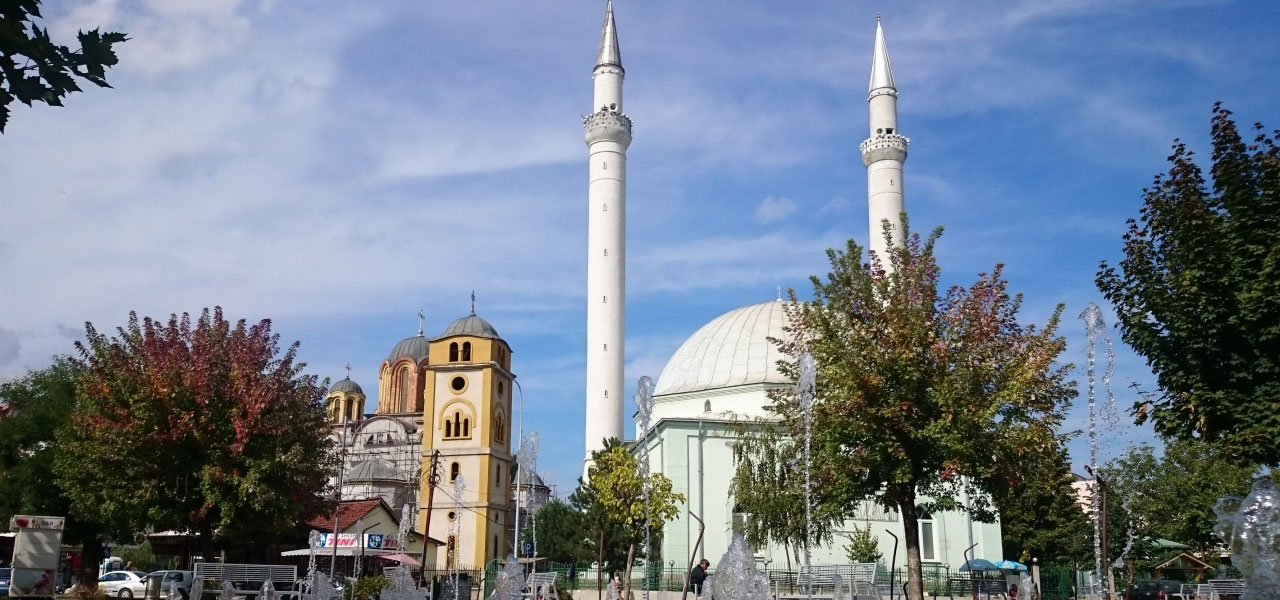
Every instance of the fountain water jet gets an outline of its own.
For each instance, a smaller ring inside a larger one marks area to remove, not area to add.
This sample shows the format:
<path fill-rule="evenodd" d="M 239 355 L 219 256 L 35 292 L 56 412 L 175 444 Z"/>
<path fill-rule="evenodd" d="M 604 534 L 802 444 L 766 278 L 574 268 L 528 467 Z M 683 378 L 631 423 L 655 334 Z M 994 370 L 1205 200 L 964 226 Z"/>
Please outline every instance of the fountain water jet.
<path fill-rule="evenodd" d="M 647 376 L 642 376 L 638 381 L 635 402 L 639 413 L 641 456 L 638 464 L 643 488 L 643 500 L 645 507 L 644 536 L 645 540 L 645 571 L 643 579 L 642 593 L 644 600 L 649 600 L 649 572 L 651 564 L 650 557 L 652 550 L 650 525 L 651 511 L 649 477 L 650 468 L 649 461 L 649 443 L 647 439 L 651 425 L 653 405 L 653 380 Z"/>
<path fill-rule="evenodd" d="M 768 576 L 756 570 L 754 554 L 741 534 L 735 534 L 728 550 L 717 564 L 711 584 L 711 591 L 713 600 L 772 600 Z"/>
<path fill-rule="evenodd" d="M 1243 498 L 1229 496 L 1220 499 L 1213 509 L 1219 521 L 1213 532 L 1225 541 L 1230 550 L 1233 564 L 1240 570 L 1246 581 L 1246 589 L 1240 600 L 1272 600 L 1280 597 L 1280 490 L 1270 478 L 1264 477 L 1255 481 L 1249 494 Z"/>
<path fill-rule="evenodd" d="M 806 569 L 811 568 L 811 552 L 810 543 L 812 536 L 812 499 L 811 457 L 810 452 L 812 436 L 812 407 L 815 394 L 817 367 L 816 362 L 812 354 L 806 351 L 801 354 L 798 361 L 798 373 L 796 392 L 803 419 L 804 433 L 805 509 L 804 550 L 804 562 Z M 813 598 L 812 583 L 806 583 L 806 593 L 809 600 Z"/>
<path fill-rule="evenodd" d="M 1090 302 L 1078 317 L 1085 322 L 1087 339 L 1086 348 L 1088 388 L 1090 464 L 1090 470 L 1093 477 L 1091 500 L 1091 508 L 1094 518 L 1094 560 L 1095 572 L 1100 578 L 1105 576 L 1109 588 L 1114 588 L 1110 569 L 1105 569 L 1102 546 L 1101 497 L 1098 457 L 1096 383 L 1096 345 L 1098 337 L 1102 336 L 1106 343 L 1108 364 L 1102 380 L 1107 397 L 1107 406 L 1110 414 L 1114 413 L 1114 395 L 1111 389 L 1111 378 L 1114 372 L 1114 349 L 1099 307 L 1094 303 Z"/>

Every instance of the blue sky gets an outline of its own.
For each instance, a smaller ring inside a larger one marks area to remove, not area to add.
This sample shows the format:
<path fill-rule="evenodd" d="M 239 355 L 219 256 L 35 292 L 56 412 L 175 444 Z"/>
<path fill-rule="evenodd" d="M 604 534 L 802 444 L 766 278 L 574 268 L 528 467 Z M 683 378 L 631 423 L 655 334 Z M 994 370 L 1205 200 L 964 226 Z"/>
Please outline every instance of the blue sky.
<path fill-rule="evenodd" d="M 515 349 L 514 366 L 525 393 L 525 429 L 541 432 L 541 471 L 565 493 L 581 470 L 586 174 L 579 116 L 591 110 L 591 78 L 604 2 L 406 2 L 90 0 L 47 3 L 54 38 L 97 26 L 129 32 L 109 89 L 76 94 L 62 109 L 17 107 L 0 144 L 0 276 L 0 377 L 15 376 L 69 350 L 86 320 L 107 328 L 123 322 L 129 310 L 159 316 L 221 304 L 233 317 L 271 318 L 285 340 L 298 340 L 311 372 L 339 379 L 350 361 L 354 379 L 374 394 L 379 363 L 398 340 L 415 332 L 420 307 L 432 333 L 468 311 L 468 295 Z M 618 0 L 616 10 L 635 140 L 629 152 L 627 379 L 658 375 L 667 358 L 699 325 L 732 308 L 773 298 L 778 285 L 808 294 L 807 275 L 825 272 L 824 249 L 867 236 L 864 171 L 857 148 L 867 133 L 866 90 L 876 12 L 882 13 L 900 94 L 900 130 L 913 141 L 905 175 L 906 203 L 917 231 L 946 226 L 939 253 L 947 282 L 965 283 L 1000 261 L 1014 289 L 1026 295 L 1024 318 L 1040 324 L 1058 302 L 1066 303 L 1067 360 L 1084 365 L 1083 326 L 1075 317 L 1089 301 L 1103 302 L 1092 284 L 1098 261 L 1118 257 L 1125 219 L 1138 213 L 1141 189 L 1161 170 L 1176 136 L 1206 155 L 1210 106 L 1222 99 L 1242 122 L 1278 126 L 1275 36 L 1280 6 L 1270 2 L 1025 0 L 997 2 L 833 2 Z M 1115 382 L 1122 408 L 1132 402 L 1131 382 L 1151 383 L 1143 362 L 1120 345 Z M 1152 435 L 1119 417 L 1104 428 L 1105 456 Z M 1072 427 L 1085 425 L 1083 393 L 1072 413 Z M 1082 438 L 1071 445 L 1077 465 L 1088 458 Z"/>

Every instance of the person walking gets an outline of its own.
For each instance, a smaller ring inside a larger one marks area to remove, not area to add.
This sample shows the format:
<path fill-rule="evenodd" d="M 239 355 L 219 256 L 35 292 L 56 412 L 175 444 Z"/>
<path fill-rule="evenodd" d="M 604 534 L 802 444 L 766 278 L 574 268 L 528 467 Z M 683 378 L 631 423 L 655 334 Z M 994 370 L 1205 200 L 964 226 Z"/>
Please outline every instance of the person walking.
<path fill-rule="evenodd" d="M 695 566 L 690 575 L 690 585 L 695 595 L 702 596 L 702 588 L 707 576 L 707 570 L 709 567 L 709 561 L 704 558 Z"/>

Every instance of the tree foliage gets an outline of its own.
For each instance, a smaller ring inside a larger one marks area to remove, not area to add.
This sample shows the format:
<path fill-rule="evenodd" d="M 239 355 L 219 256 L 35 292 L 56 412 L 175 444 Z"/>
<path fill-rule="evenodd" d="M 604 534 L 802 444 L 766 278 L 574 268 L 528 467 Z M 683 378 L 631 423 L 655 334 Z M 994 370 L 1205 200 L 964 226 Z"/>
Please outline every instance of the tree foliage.
<path fill-rule="evenodd" d="M 592 489 L 606 519 L 615 526 L 628 534 L 629 546 L 625 569 L 623 597 L 628 597 L 631 570 L 636 545 L 644 540 L 644 530 L 647 524 L 651 534 L 660 533 L 664 525 L 678 514 L 677 504 L 686 501 L 683 495 L 673 491 L 671 480 L 661 473 L 650 473 L 647 478 L 641 476 L 637 459 L 622 444 L 612 444 L 599 453 L 593 453 L 593 463 L 589 468 L 587 486 Z"/>
<path fill-rule="evenodd" d="M 1244 142 L 1229 112 L 1217 104 L 1212 119 L 1212 186 L 1207 185 L 1193 154 L 1182 141 L 1175 141 L 1168 174 L 1157 175 L 1152 186 L 1144 190 L 1144 203 L 1137 220 L 1130 218 L 1124 240 L 1124 257 L 1116 268 L 1103 261 L 1097 277 L 1097 286 L 1114 307 L 1122 337 L 1155 371 L 1159 396 L 1136 403 L 1133 410 L 1138 424 L 1150 419 L 1161 435 L 1215 442 L 1240 459 L 1274 465 L 1280 463 L 1280 345 L 1280 150 L 1277 146 L 1280 130 L 1268 136 L 1258 123 L 1253 144 Z"/>
<path fill-rule="evenodd" d="M 867 522 L 864 527 L 855 526 L 848 543 L 845 548 L 847 557 L 852 563 L 878 563 L 883 555 L 879 548 L 878 538 L 872 532 L 871 524 Z"/>
<path fill-rule="evenodd" d="M 889 268 L 860 262 L 861 250 L 851 239 L 844 251 L 828 250 L 831 269 L 824 280 L 812 277 L 814 300 L 787 305 L 789 338 L 777 343 L 787 357 L 812 352 L 818 368 L 812 423 L 815 506 L 848 519 L 865 498 L 898 512 L 903 520 L 908 572 L 908 598 L 919 600 L 923 597 L 917 511 L 968 510 L 980 521 L 994 517 L 990 498 L 1002 495 L 1022 477 L 1018 466 L 1027 456 L 1058 452 L 1062 443 L 1056 432 L 1075 390 L 1066 377 L 1069 367 L 1055 363 L 1066 342 L 1056 333 L 1062 309 L 1060 305 L 1043 329 L 1018 324 L 1021 296 L 1010 296 L 999 265 L 967 288 L 958 286 L 938 292 L 940 270 L 933 253 L 940 229 L 926 239 L 906 231 L 907 244 L 889 252 Z M 805 430 L 793 390 L 775 390 L 772 411 L 781 418 L 785 435 L 800 440 Z M 792 379 L 798 374 L 795 362 L 782 362 L 779 368 Z M 964 484 L 976 490 L 967 506 L 961 500 Z"/>
<path fill-rule="evenodd" d="M 1029 456 L 1020 463 L 1021 476 L 1004 494 L 993 499 L 1001 517 L 1001 526 L 1003 553 L 1005 557 L 1028 564 L 1037 557 L 1042 563 L 1062 565 L 1091 564 L 1093 531 L 1088 517 L 1076 501 L 1076 493 L 1072 486 L 1074 479 L 1065 449 L 1040 456 Z"/>
<path fill-rule="evenodd" d="M 117 64 L 118 60 L 113 48 L 115 44 L 127 41 L 126 35 L 118 32 L 100 33 L 98 29 L 77 32 L 80 49 L 73 50 L 64 45 L 54 44 L 47 29 L 42 29 L 34 20 L 42 18 L 39 0 L 0 0 L 0 133 L 4 132 L 10 112 L 9 106 L 15 99 L 29 106 L 38 101 L 53 106 L 62 106 L 62 99 L 72 92 L 81 91 L 76 79 L 82 79 L 101 87 L 110 87 L 106 80 L 106 69 Z"/>
<path fill-rule="evenodd" d="M 533 527 L 526 528 L 523 535 L 528 542 L 536 539 L 538 556 L 543 557 L 552 562 L 575 563 L 589 562 L 593 556 L 591 552 L 591 531 L 586 527 L 583 513 L 561 500 L 553 499 L 538 510 L 533 519 Z"/>
<path fill-rule="evenodd" d="M 244 541 L 291 531 L 304 519 L 317 514 L 334 462 L 323 414 L 323 389 L 313 376 L 301 375 L 302 363 L 295 363 L 296 343 L 282 353 L 266 319 L 254 325 L 227 322 L 220 309 L 203 311 L 194 324 L 188 314 L 161 322 L 131 314 L 127 325 L 110 338 L 86 323 L 86 342 L 78 345 L 84 365 L 78 393 L 79 409 L 56 441 L 65 448 L 53 465 L 58 484 L 70 494 L 73 510 L 136 532 L 149 528 L 199 531 L 205 556 L 210 556 L 212 536 L 231 541 Z"/>
<path fill-rule="evenodd" d="M 102 538 L 111 528 L 95 520 L 92 515 L 72 510 L 71 496 L 49 475 L 58 460 L 75 460 L 90 461 L 92 457 L 61 456 L 67 451 L 55 442 L 57 433 L 68 426 L 77 407 L 76 392 L 80 366 L 68 358 L 59 356 L 48 368 L 31 372 L 20 378 L 0 384 L 0 397 L 5 413 L 0 419 L 0 522 L 6 523 L 13 514 L 66 515 L 65 543 L 81 545 L 85 567 L 77 574 L 80 581 L 96 581 L 97 558 Z"/>

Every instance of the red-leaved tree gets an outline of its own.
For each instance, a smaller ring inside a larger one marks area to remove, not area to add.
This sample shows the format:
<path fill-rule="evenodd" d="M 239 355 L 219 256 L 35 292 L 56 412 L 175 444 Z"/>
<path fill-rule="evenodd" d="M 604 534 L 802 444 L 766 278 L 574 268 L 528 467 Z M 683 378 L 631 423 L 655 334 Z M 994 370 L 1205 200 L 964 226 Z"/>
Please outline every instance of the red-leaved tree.
<path fill-rule="evenodd" d="M 117 533 L 172 529 L 199 532 L 204 557 L 212 556 L 213 540 L 241 541 L 293 531 L 301 520 L 320 512 L 325 487 L 335 464 L 329 448 L 323 409 L 323 389 L 314 376 L 302 375 L 303 364 L 296 362 L 297 342 L 281 353 L 278 335 L 271 332 L 269 319 L 250 326 L 244 321 L 228 322 L 219 308 L 203 311 L 194 323 L 187 313 L 163 322 L 130 314 L 128 325 L 109 338 L 87 322 L 86 342 L 77 344 L 83 364 L 79 409 L 58 441 L 68 449 L 54 465 L 59 484 L 69 491 L 75 510 L 112 525 Z"/>

